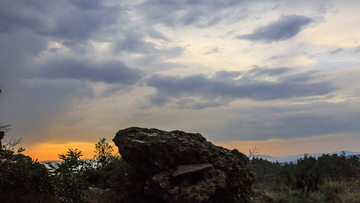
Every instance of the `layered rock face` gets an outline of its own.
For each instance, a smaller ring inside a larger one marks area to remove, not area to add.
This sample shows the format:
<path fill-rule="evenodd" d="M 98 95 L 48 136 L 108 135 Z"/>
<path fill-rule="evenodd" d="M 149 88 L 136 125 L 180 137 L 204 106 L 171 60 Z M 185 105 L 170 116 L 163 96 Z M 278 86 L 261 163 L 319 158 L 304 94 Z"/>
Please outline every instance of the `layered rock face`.
<path fill-rule="evenodd" d="M 137 195 L 142 196 L 150 202 L 172 202 L 200 203 L 209 202 L 213 203 L 218 202 L 248 202 L 251 191 L 251 186 L 254 181 L 254 174 L 252 166 L 248 158 L 237 150 L 229 150 L 225 148 L 214 145 L 206 140 L 201 134 L 195 133 L 187 133 L 180 131 L 174 131 L 168 132 L 156 129 L 150 129 L 133 127 L 118 131 L 113 141 L 119 149 L 119 152 L 127 163 L 132 166 L 137 175 L 140 187 L 142 191 Z"/>

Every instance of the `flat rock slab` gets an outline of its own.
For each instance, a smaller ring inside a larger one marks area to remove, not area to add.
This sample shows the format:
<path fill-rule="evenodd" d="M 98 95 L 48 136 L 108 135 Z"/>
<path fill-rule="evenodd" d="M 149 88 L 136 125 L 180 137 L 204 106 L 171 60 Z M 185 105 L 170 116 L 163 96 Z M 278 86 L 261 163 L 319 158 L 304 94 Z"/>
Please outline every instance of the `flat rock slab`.
<path fill-rule="evenodd" d="M 209 163 L 207 164 L 202 164 L 184 165 L 178 166 L 176 171 L 172 174 L 173 177 L 177 177 L 182 176 L 182 175 L 191 173 L 191 174 L 208 170 L 214 167 L 213 166 L 213 165 Z"/>

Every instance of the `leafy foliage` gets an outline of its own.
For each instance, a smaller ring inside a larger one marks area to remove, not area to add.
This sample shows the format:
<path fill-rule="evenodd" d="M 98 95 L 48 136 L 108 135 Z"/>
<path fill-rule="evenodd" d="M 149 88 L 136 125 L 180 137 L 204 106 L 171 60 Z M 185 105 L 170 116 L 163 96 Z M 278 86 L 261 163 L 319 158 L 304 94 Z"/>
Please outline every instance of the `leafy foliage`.
<path fill-rule="evenodd" d="M 102 138 L 95 146 L 95 151 L 94 161 L 89 163 L 93 166 L 87 168 L 86 175 L 87 181 L 94 187 L 98 187 L 103 189 L 110 188 L 114 187 L 118 185 L 121 185 L 125 178 L 127 174 L 128 166 L 125 161 L 121 159 L 120 155 L 114 155 L 113 152 L 114 151 L 113 147 L 107 143 L 105 138 Z"/>
<path fill-rule="evenodd" d="M 114 152 L 113 146 L 109 145 L 109 143 L 107 143 L 105 138 L 101 138 L 99 142 L 96 144 L 95 145 L 95 154 L 94 159 L 95 159 L 102 165 L 106 165 L 113 157 L 114 159 L 113 150 Z"/>
<path fill-rule="evenodd" d="M 76 149 L 69 149 L 66 154 L 59 154 L 59 158 L 64 162 L 54 164 L 48 163 L 51 175 L 53 179 L 56 190 L 56 196 L 59 202 L 84 202 L 84 195 L 86 194 L 89 187 L 105 189 L 115 187 L 122 184 L 127 173 L 127 164 L 122 160 L 120 156 L 113 155 L 113 147 L 106 142 L 105 138 L 102 138 L 95 146 L 95 155 L 93 160 L 81 160 L 80 157 L 84 155 Z"/>
<path fill-rule="evenodd" d="M 50 172 L 54 185 L 56 189 L 56 197 L 59 202 L 82 202 L 82 197 L 83 191 L 87 189 L 88 185 L 83 176 L 84 176 L 87 166 L 86 162 L 85 162 L 79 158 L 82 156 L 81 152 L 76 149 L 69 149 L 67 154 L 59 154 L 59 159 L 63 160 L 63 162 L 54 164 L 48 163 L 49 168 L 50 166 Z"/>

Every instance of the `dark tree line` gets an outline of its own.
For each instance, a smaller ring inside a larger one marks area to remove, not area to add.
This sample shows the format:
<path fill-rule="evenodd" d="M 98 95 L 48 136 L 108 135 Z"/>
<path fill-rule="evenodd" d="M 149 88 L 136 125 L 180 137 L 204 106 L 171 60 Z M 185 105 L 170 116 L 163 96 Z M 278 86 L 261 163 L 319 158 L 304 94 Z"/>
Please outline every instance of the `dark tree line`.
<path fill-rule="evenodd" d="M 346 157 L 344 152 L 341 155 L 333 154 L 334 155 L 324 154 L 316 158 L 316 157 L 305 154 L 303 158 L 297 159 L 296 163 L 291 162 L 283 164 L 270 162 L 261 158 L 253 157 L 252 159 L 252 163 L 254 167 L 256 176 L 256 184 L 262 184 L 271 183 L 279 185 L 284 184 L 293 188 L 307 192 L 312 191 L 317 191 L 320 185 L 326 181 L 347 181 L 359 178 L 360 172 L 360 165 L 359 158 L 355 156 Z"/>

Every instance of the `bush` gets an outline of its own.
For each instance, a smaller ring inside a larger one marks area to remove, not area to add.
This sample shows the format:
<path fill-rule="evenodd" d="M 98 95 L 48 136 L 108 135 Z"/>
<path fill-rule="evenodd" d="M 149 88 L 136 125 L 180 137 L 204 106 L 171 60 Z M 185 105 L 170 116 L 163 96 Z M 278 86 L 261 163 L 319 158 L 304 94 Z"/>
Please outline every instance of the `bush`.
<path fill-rule="evenodd" d="M 345 183 L 337 181 L 328 181 L 321 185 L 320 188 L 320 193 L 324 194 L 325 198 L 325 200 L 331 202 L 340 201 L 340 195 L 342 195 L 348 193 L 347 188 Z"/>
<path fill-rule="evenodd" d="M 31 158 L 20 153 L 25 150 L 21 148 L 15 152 L 14 148 L 16 144 L 20 143 L 20 140 L 14 140 L 14 143 L 9 142 L 0 152 L 0 202 L 21 202 L 25 203 L 40 202 L 54 202 L 53 196 L 54 190 L 51 179 L 45 166 L 36 161 L 32 160 Z"/>
<path fill-rule="evenodd" d="M 83 202 L 83 193 L 87 189 L 89 185 L 85 177 L 86 171 L 88 170 L 89 164 L 82 160 L 79 159 L 82 155 L 81 151 L 69 149 L 67 154 L 59 154 L 59 158 L 64 162 L 54 164 L 50 163 L 47 163 L 50 168 L 50 172 L 55 189 L 55 194 L 57 201 L 62 202 Z"/>
<path fill-rule="evenodd" d="M 66 154 L 59 154 L 59 158 L 64 162 L 54 164 L 48 163 L 51 176 L 54 183 L 56 197 L 59 202 L 83 202 L 85 194 L 89 195 L 89 191 L 87 191 L 89 187 L 102 189 L 115 188 L 121 186 L 125 181 L 127 173 L 127 163 L 118 155 L 113 155 L 113 147 L 107 143 L 103 137 L 95 146 L 95 155 L 93 160 L 81 160 L 82 153 L 76 149 L 69 149 Z"/>

